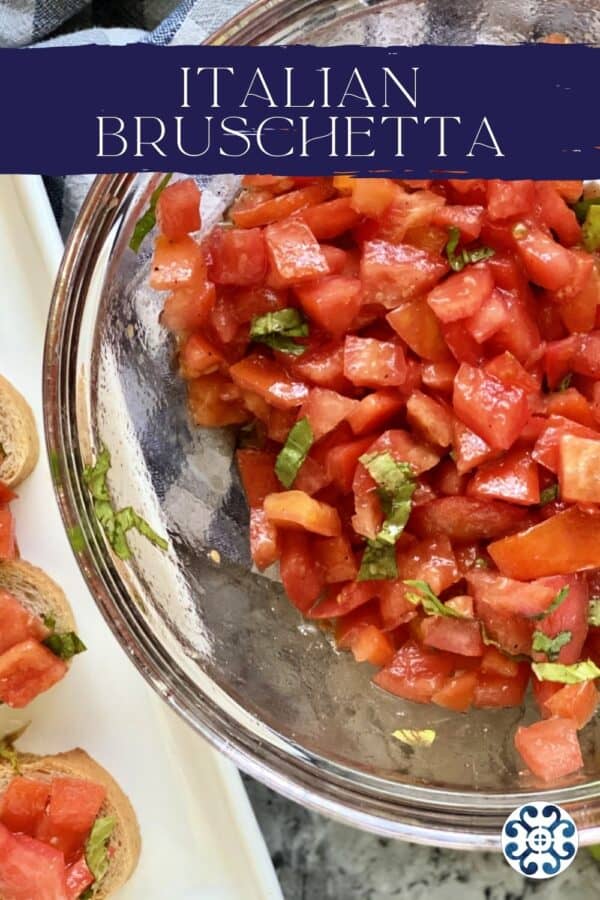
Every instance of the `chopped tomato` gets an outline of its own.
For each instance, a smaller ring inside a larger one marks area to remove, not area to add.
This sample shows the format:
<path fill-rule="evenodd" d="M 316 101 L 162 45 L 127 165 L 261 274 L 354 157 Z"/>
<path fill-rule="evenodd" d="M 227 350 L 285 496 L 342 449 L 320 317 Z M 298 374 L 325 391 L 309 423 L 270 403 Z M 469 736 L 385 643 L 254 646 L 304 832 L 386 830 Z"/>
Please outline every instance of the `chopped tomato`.
<path fill-rule="evenodd" d="M 22 833 L 31 836 L 35 836 L 38 825 L 44 815 L 50 796 L 50 783 L 26 777 L 17 776 L 11 780 L 0 800 L 0 822 L 13 833 Z"/>
<path fill-rule="evenodd" d="M 551 291 L 557 291 L 564 287 L 574 275 L 576 264 L 576 258 L 573 253 L 555 241 L 543 231 L 527 222 L 523 227 L 525 232 L 516 242 L 516 248 L 529 278 L 536 284 Z"/>
<path fill-rule="evenodd" d="M 0 896 L 5 900 L 70 900 L 66 886 L 64 857 L 60 850 L 26 835 L 12 834 L 0 824 Z"/>
<path fill-rule="evenodd" d="M 578 729 L 582 728 L 591 720 L 595 713 L 600 699 L 593 681 L 589 680 L 578 684 L 567 684 L 562 686 L 545 701 L 545 705 L 550 715 L 565 719 L 571 719 L 575 722 Z"/>
<path fill-rule="evenodd" d="M 181 288 L 172 292 L 166 299 L 160 322 L 169 330 L 175 332 L 193 331 L 199 329 L 207 320 L 215 304 L 216 296 L 215 287 L 212 282 L 206 281 L 192 288 Z"/>
<path fill-rule="evenodd" d="M 206 276 L 206 267 L 202 248 L 193 238 L 186 236 L 176 241 L 172 241 L 161 234 L 156 240 L 153 258 L 151 263 L 150 286 L 156 291 L 174 291 L 185 288 L 197 288 L 205 284 Z"/>
<path fill-rule="evenodd" d="M 389 324 L 414 352 L 425 359 L 435 362 L 442 362 L 448 360 L 449 352 L 435 314 L 424 298 L 418 298 L 406 302 L 389 313 L 386 318 Z"/>
<path fill-rule="evenodd" d="M 494 573 L 474 570 L 466 577 L 474 593 L 476 605 L 481 602 L 507 614 L 521 615 L 535 618 L 544 614 L 555 598 L 557 591 L 550 585 L 538 581 L 528 582 L 520 582 Z"/>
<path fill-rule="evenodd" d="M 390 663 L 374 676 L 373 682 L 383 689 L 406 699 L 424 703 L 430 701 L 433 695 L 440 691 L 454 667 L 454 659 L 450 655 L 419 646 L 415 641 L 408 640 L 398 651 Z"/>
<path fill-rule="evenodd" d="M 512 446 L 529 417 L 527 398 L 523 390 L 516 386 L 508 386 L 483 371 L 463 363 L 456 376 L 454 384 L 453 405 L 460 420 L 481 437 L 492 447 L 506 450 Z"/>
<path fill-rule="evenodd" d="M 474 671 L 466 671 L 454 675 L 449 678 L 440 690 L 436 691 L 432 696 L 431 700 L 436 705 L 459 712 L 464 712 L 469 709 L 474 699 L 477 682 L 477 673 Z"/>
<path fill-rule="evenodd" d="M 536 630 L 551 638 L 567 633 L 570 639 L 552 659 L 568 666 L 579 659 L 588 633 L 588 614 L 589 596 L 587 581 L 580 575 L 569 576 L 556 576 L 541 579 L 538 583 L 547 587 L 553 592 L 555 598 L 559 597 L 561 591 L 566 592 L 557 608 L 536 623 Z M 534 659 L 546 660 L 546 653 L 533 653 Z"/>
<path fill-rule="evenodd" d="M 360 308 L 362 300 L 362 287 L 358 278 L 341 275 L 329 275 L 316 281 L 297 285 L 295 291 L 305 312 L 319 327 L 335 336 L 341 336 L 350 328 Z"/>
<path fill-rule="evenodd" d="M 445 205 L 435 210 L 432 220 L 434 224 L 445 228 L 454 227 L 459 229 L 462 241 L 466 243 L 472 242 L 480 235 L 484 217 L 484 207 L 478 206 Z"/>
<path fill-rule="evenodd" d="M 287 409 L 301 406 L 308 396 L 309 389 L 303 382 L 295 381 L 280 365 L 264 356 L 256 354 L 247 357 L 230 367 L 230 375 L 233 380 L 240 388 L 253 391 L 277 408 L 282 409 Z"/>
<path fill-rule="evenodd" d="M 420 537 L 446 535 L 453 541 L 468 542 L 489 539 L 514 532 L 527 521 L 527 512 L 523 509 L 495 500 L 483 500 L 464 497 L 444 497 L 433 500 L 413 510 L 408 527 Z"/>
<path fill-rule="evenodd" d="M 491 271 L 484 262 L 475 266 L 467 266 L 463 271 L 452 274 L 430 292 L 427 297 L 427 301 L 431 309 L 442 322 L 452 322 L 474 316 L 483 304 L 492 295 L 494 284 Z"/>
<path fill-rule="evenodd" d="M 358 405 L 358 401 L 346 397 L 334 391 L 318 387 L 310 389 L 308 396 L 301 408 L 300 417 L 306 417 L 310 423 L 315 441 L 332 430 L 343 420 L 349 417 Z"/>
<path fill-rule="evenodd" d="M 577 735 L 577 724 L 573 719 L 551 718 L 534 723 L 526 727 L 522 726 L 518 728 L 515 737 L 515 745 L 528 768 L 539 778 L 546 782 L 551 782 L 576 772 L 584 765 Z"/>
<path fill-rule="evenodd" d="M 216 284 L 251 285 L 260 283 L 266 274 L 267 260 L 264 234 L 260 229 L 241 229 L 217 227 L 210 234 L 209 243 L 211 262 L 209 269 L 209 276 Z"/>
<path fill-rule="evenodd" d="M 106 789 L 101 785 L 90 781 L 68 777 L 56 777 L 51 781 L 49 802 L 44 814 L 38 825 L 36 838 L 62 851 L 66 862 L 73 862 L 83 849 L 88 836 L 106 798 Z"/>
<path fill-rule="evenodd" d="M 591 439 L 566 433 L 560 437 L 559 448 L 559 473 L 560 495 L 564 501 L 579 502 L 600 503 L 600 433 L 597 439 Z"/>
<path fill-rule="evenodd" d="M 454 380 L 458 367 L 455 361 L 451 360 L 448 361 L 425 363 L 422 368 L 422 380 L 424 385 L 432 390 L 439 391 L 443 393 L 452 394 Z"/>
<path fill-rule="evenodd" d="M 534 182 L 529 180 L 519 181 L 512 181 L 490 180 L 487 185 L 487 209 L 489 218 L 493 220 L 501 220 L 508 219 L 523 215 L 529 211 L 533 205 L 535 197 Z"/>
<path fill-rule="evenodd" d="M 301 491 L 291 490 L 268 495 L 264 502 L 264 510 L 268 520 L 282 528 L 302 528 L 308 531 L 327 536 L 335 536 L 340 534 L 341 527 L 338 512 L 327 504 L 316 500 Z"/>
<path fill-rule="evenodd" d="M 593 412 L 592 406 L 586 397 L 575 388 L 571 387 L 559 392 L 548 394 L 546 401 L 546 413 L 550 416 L 559 416 L 570 420 L 591 429 L 597 429 L 599 424 Z M 600 439 L 600 432 L 598 438 Z"/>
<path fill-rule="evenodd" d="M 499 456 L 499 451 L 492 448 L 477 434 L 465 425 L 459 419 L 455 419 L 453 430 L 453 446 L 457 469 L 459 474 L 463 475 L 478 466 Z"/>
<path fill-rule="evenodd" d="M 266 225 L 285 219 L 299 211 L 323 202 L 333 195 L 333 190 L 329 182 L 325 180 L 278 196 L 267 199 L 263 202 L 246 209 L 235 210 L 231 215 L 236 226 L 246 229 Z"/>
<path fill-rule="evenodd" d="M 538 471 L 536 463 L 528 452 L 517 449 L 506 454 L 501 460 L 488 462 L 482 465 L 469 483 L 468 494 L 472 496 L 484 498 L 489 497 L 507 501 L 520 505 L 528 506 L 540 502 L 540 491 Z"/>
<path fill-rule="evenodd" d="M 298 219 L 290 219 L 267 226 L 265 230 L 265 239 L 270 262 L 279 279 L 286 284 L 313 279 L 329 274 L 329 265 L 315 237 L 308 226 Z"/>
<path fill-rule="evenodd" d="M 348 335 L 345 340 L 344 357 L 344 374 L 352 383 L 358 386 L 385 387 L 404 385 L 407 375 L 407 368 L 404 353 L 400 344 L 368 338 L 364 338 Z"/>
<path fill-rule="evenodd" d="M 465 321 L 465 326 L 475 340 L 479 343 L 483 343 L 499 331 L 509 325 L 510 319 L 510 313 L 509 308 L 500 289 L 495 288 L 483 302 L 476 312 Z"/>
<path fill-rule="evenodd" d="M 407 412 L 407 421 L 427 442 L 447 448 L 453 441 L 453 416 L 450 410 L 438 401 L 419 391 L 414 391 L 407 400 L 406 408 Z"/>
<path fill-rule="evenodd" d="M 239 449 L 236 454 L 236 458 L 245 494 L 250 507 L 260 507 L 268 494 L 275 492 L 281 487 L 274 470 L 276 455 L 271 452 L 253 449 Z"/>
<path fill-rule="evenodd" d="M 314 343 L 309 343 L 308 349 L 300 356 L 289 361 L 288 368 L 297 378 L 334 390 L 347 393 L 348 389 L 352 390 L 352 386 L 344 375 L 344 342 L 319 341 Z"/>
<path fill-rule="evenodd" d="M 225 360 L 219 350 L 197 332 L 187 338 L 180 351 L 180 373 L 187 381 L 215 371 L 221 367 Z"/>
<path fill-rule="evenodd" d="M 228 425 L 245 423 L 249 417 L 247 411 L 241 403 L 241 399 L 230 379 L 221 373 L 216 372 L 188 381 L 188 402 L 192 418 L 197 425 L 207 427 L 222 427 Z"/>
<path fill-rule="evenodd" d="M 326 583 L 337 583 L 354 580 L 358 573 L 358 566 L 349 541 L 346 537 L 342 536 L 326 538 L 316 540 L 314 546 L 315 557 L 323 572 Z"/>
<path fill-rule="evenodd" d="M 47 690 L 63 678 L 67 670 L 66 664 L 43 645 L 35 640 L 28 639 L 15 645 L 0 655 L 0 700 L 12 708 L 20 708 L 25 706 L 39 694 Z"/>
<path fill-rule="evenodd" d="M 376 666 L 383 666 L 388 664 L 395 655 L 395 647 L 390 637 L 374 625 L 369 624 L 356 631 L 350 642 L 350 647 L 356 662 L 368 662 Z"/>
<path fill-rule="evenodd" d="M 354 433 L 360 435 L 372 432 L 386 423 L 391 418 L 402 410 L 405 404 L 404 398 L 394 390 L 381 389 L 369 394 L 363 398 L 351 412 L 347 419 Z"/>
<path fill-rule="evenodd" d="M 273 523 L 269 521 L 263 509 L 253 507 L 250 511 L 249 533 L 250 543 L 250 550 L 253 561 L 259 570 L 263 570 L 277 561 L 280 556 L 280 542 L 278 530 Z"/>
<path fill-rule="evenodd" d="M 345 493 L 351 492 L 354 476 L 359 458 L 373 444 L 373 436 L 368 436 L 358 440 L 341 443 L 331 449 L 327 454 L 326 469 L 329 476 L 336 486 Z"/>
<path fill-rule="evenodd" d="M 482 656 L 484 649 L 479 623 L 472 620 L 464 620 L 442 616 L 432 616 L 425 619 L 422 624 L 423 644 L 460 655 L 476 657 Z"/>
<path fill-rule="evenodd" d="M 551 416 L 548 420 L 536 443 L 532 453 L 534 459 L 546 468 L 558 474 L 560 463 L 560 448 L 562 439 L 567 435 L 571 435 L 592 440 L 600 440 L 600 432 L 588 428 L 575 422 L 560 416 Z"/>
<path fill-rule="evenodd" d="M 365 301 L 380 304 L 388 308 L 393 308 L 405 301 L 410 300 L 432 288 L 448 269 L 447 263 L 428 252 L 406 244 L 395 245 L 385 241 L 374 240 L 364 243 L 360 272 L 364 290 Z"/>
<path fill-rule="evenodd" d="M 341 197 L 308 207 L 303 210 L 298 214 L 311 230 L 318 240 L 329 240 L 337 237 L 355 226 L 360 220 L 361 216 L 352 206 L 350 198 Z"/>
<path fill-rule="evenodd" d="M 200 207 L 201 193 L 195 181 L 190 177 L 169 185 L 160 193 L 156 207 L 156 217 L 159 230 L 170 240 L 179 240 L 191 232 L 197 231 L 201 228 Z"/>
<path fill-rule="evenodd" d="M 30 639 L 42 641 L 48 636 L 49 632 L 39 617 L 30 612 L 11 594 L 7 590 L 0 589 L 0 654 L 17 644 Z"/>
<path fill-rule="evenodd" d="M 280 573 L 284 589 L 291 602 L 306 615 L 320 595 L 325 583 L 324 576 L 320 566 L 316 560 L 311 540 L 306 531 L 283 531 L 281 534 Z"/>
<path fill-rule="evenodd" d="M 367 603 L 379 594 L 382 583 L 377 581 L 364 581 L 358 582 L 354 581 L 341 585 L 331 585 L 326 595 L 309 613 L 309 618 L 316 619 L 331 619 L 346 615 Z"/>
<path fill-rule="evenodd" d="M 77 900 L 84 894 L 85 890 L 93 884 L 96 879 L 87 864 L 85 857 L 83 855 L 66 869 L 66 879 L 67 893 L 69 900 Z"/>
<path fill-rule="evenodd" d="M 494 646 L 488 646 L 485 650 L 480 667 L 480 671 L 484 673 L 489 673 L 509 677 L 513 677 L 517 675 L 519 671 L 519 667 L 517 661 L 509 657 Z"/>
<path fill-rule="evenodd" d="M 478 676 L 473 703 L 476 708 L 501 708 L 518 706 L 522 704 L 529 679 L 529 667 L 526 663 L 519 665 L 519 670 L 517 676 L 509 677 L 481 672 Z"/>
<path fill-rule="evenodd" d="M 351 203 L 354 210 L 362 215 L 378 217 L 390 206 L 399 189 L 390 178 L 355 178 L 352 183 Z"/>

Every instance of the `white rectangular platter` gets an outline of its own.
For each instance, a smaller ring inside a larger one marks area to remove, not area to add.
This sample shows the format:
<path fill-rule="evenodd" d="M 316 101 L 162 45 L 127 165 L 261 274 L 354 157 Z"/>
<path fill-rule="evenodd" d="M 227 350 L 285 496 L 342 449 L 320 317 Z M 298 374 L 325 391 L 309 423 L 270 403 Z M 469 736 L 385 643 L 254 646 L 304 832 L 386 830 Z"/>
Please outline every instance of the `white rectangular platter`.
<path fill-rule="evenodd" d="M 137 872 L 118 897 L 123 900 L 279 900 L 282 895 L 264 843 L 237 770 L 179 720 L 149 688 L 123 652 L 98 611 L 78 569 L 63 528 L 54 495 L 44 447 L 36 471 L 19 490 L 19 498 L 14 504 L 19 547 L 22 557 L 40 566 L 63 587 L 74 609 L 80 633 L 89 650 L 75 660 L 70 674 L 62 683 L 21 712 L 0 708 L 0 734 L 28 720 L 32 723 L 19 746 L 42 754 L 82 746 L 115 775 L 131 798 L 140 822 L 144 849 Z M 4 278 L 0 305 L 0 372 L 14 382 L 32 404 L 42 439 L 41 370 L 44 334 L 52 287 L 63 248 L 42 183 L 38 176 L 0 176 L 0 269 Z"/>

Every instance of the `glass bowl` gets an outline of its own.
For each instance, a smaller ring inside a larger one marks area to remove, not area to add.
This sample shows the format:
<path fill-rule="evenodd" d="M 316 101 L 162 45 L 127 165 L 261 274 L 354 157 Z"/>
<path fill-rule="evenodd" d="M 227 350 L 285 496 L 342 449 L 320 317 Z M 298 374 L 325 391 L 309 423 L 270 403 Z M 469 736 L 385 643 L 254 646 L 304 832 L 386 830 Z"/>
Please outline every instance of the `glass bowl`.
<path fill-rule="evenodd" d="M 514 727 L 535 717 L 531 709 L 476 711 L 463 715 L 403 701 L 373 687 L 369 668 L 334 650 L 327 633 L 305 622 L 285 598 L 277 580 L 252 572 L 247 539 L 248 513 L 232 459 L 234 433 L 193 428 L 186 414 L 185 389 L 172 367 L 173 342 L 157 321 L 163 299 L 146 286 L 152 240 L 146 241 L 138 257 L 127 246 L 134 224 L 145 207 L 159 176 L 126 174 L 97 177 L 71 234 L 57 282 L 47 333 L 44 376 L 47 443 L 56 475 L 56 490 L 66 528 L 81 528 L 86 546 L 76 556 L 96 601 L 124 649 L 150 684 L 186 721 L 248 773 L 295 800 L 360 828 L 413 841 L 460 848 L 498 848 L 503 820 L 514 807 L 533 798 L 562 803 L 576 819 L 583 844 L 600 841 L 600 757 L 597 724 L 584 731 L 585 771 L 548 789 L 525 774 L 513 747 Z M 517 3 L 460 5 L 458 12 L 453 2 L 313 2 L 264 0 L 245 11 L 210 39 L 212 43 L 273 43 L 277 42 L 385 44 L 503 42 L 532 39 L 545 32 L 565 31 L 575 38 L 596 42 L 600 33 L 599 15 L 584 3 Z M 117 507 L 132 505 L 160 531 L 168 532 L 171 548 L 165 553 L 133 535 L 133 558 L 126 563 L 113 555 L 95 519 L 81 471 L 103 444 L 111 450 L 110 489 Z M 237 190 L 239 178 L 233 175 L 202 177 L 204 228 L 217 221 Z M 397 727 L 434 728 L 438 736 L 430 750 L 402 746 L 391 734 Z"/>

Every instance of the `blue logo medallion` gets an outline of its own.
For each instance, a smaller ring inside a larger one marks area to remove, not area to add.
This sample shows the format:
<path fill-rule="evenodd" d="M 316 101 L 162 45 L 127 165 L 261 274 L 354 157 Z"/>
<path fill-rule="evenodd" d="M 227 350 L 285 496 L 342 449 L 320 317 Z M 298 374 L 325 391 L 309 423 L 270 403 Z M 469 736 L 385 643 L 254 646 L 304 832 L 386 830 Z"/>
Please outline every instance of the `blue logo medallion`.
<path fill-rule="evenodd" d="M 559 806 L 543 802 L 531 802 L 517 808 L 506 819 L 502 833 L 502 851 L 510 866 L 518 873 L 534 879 L 547 879 L 563 872 L 571 863 L 576 855 L 578 847 L 578 837 L 576 825 L 571 816 Z"/>

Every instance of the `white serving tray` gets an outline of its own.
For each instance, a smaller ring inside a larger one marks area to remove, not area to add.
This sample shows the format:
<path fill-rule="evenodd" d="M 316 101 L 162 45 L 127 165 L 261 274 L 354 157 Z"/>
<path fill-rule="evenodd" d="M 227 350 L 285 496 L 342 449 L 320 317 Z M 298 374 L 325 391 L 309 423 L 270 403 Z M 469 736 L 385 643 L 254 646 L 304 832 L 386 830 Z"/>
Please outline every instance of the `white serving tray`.
<path fill-rule="evenodd" d="M 70 674 L 60 685 L 37 699 L 27 710 L 17 712 L 0 707 L 0 734 L 27 720 L 32 723 L 19 746 L 37 752 L 55 752 L 81 745 L 114 774 L 131 798 L 139 818 L 144 843 L 140 864 L 130 883 L 119 893 L 120 900 L 280 900 L 282 895 L 263 840 L 237 770 L 172 713 L 149 688 L 123 652 L 98 611 L 80 573 L 66 537 L 53 492 L 42 435 L 41 367 L 45 326 L 53 283 L 62 251 L 62 243 L 39 176 L 0 176 L 0 270 L 3 276 L 0 303 L 0 371 L 22 391 L 33 407 L 42 441 L 41 459 L 34 473 L 19 490 L 19 498 L 14 504 L 18 541 L 22 557 L 42 567 L 62 585 L 74 608 L 79 632 L 90 649 L 75 660 Z"/>

